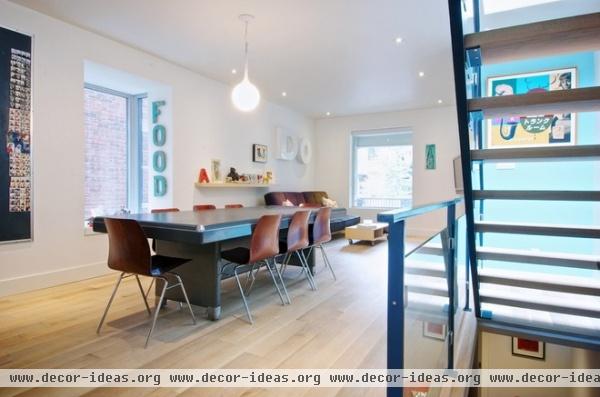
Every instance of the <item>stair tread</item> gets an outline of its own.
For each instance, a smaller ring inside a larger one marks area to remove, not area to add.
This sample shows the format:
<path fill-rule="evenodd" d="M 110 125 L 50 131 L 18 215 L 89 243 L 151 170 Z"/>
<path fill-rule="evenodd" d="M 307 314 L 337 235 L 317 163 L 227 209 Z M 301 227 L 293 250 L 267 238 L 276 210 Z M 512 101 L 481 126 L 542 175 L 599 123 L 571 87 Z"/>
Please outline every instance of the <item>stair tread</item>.
<path fill-rule="evenodd" d="M 553 224 L 529 223 L 479 221 L 475 223 L 475 231 L 481 233 L 515 234 L 528 235 L 551 236 L 574 238 L 585 238 L 600 239 L 600 227 L 592 225 L 575 225 Z"/>
<path fill-rule="evenodd" d="M 486 64 L 504 62 L 520 59 L 594 50 L 598 48 L 598 39 L 600 32 L 600 13 L 591 13 L 593 14 L 580 15 L 507 27 L 468 34 L 464 38 L 465 48 L 480 48 L 482 62 Z"/>
<path fill-rule="evenodd" d="M 583 88 L 575 88 L 567 90 L 562 90 L 538 92 L 523 94 L 475 98 L 467 100 L 467 107 L 470 112 L 479 111 L 483 113 L 483 117 L 487 119 L 496 117 L 521 116 L 524 114 L 548 114 L 577 112 L 596 111 L 600 110 L 600 87 L 587 87 Z"/>
<path fill-rule="evenodd" d="M 480 277 L 491 277 L 500 279 L 520 281 L 525 281 L 533 283 L 540 283 L 571 287 L 581 287 L 600 290 L 600 278 L 596 280 L 582 277 L 563 275 L 554 275 L 542 273 L 531 273 L 520 271 L 509 271 L 501 269 L 483 268 L 478 271 Z"/>
<path fill-rule="evenodd" d="M 553 306 L 566 309 L 573 309 L 574 312 L 581 309 L 597 313 L 600 315 L 600 306 L 595 298 L 572 300 L 566 299 L 561 296 L 553 296 L 549 294 L 541 294 L 538 292 L 529 294 L 525 294 L 521 291 L 512 291 L 505 289 L 498 290 L 497 287 L 492 288 L 480 287 L 480 298 L 484 301 L 489 298 L 508 300 L 516 302 L 520 302 L 524 304 L 528 303 L 532 303 L 540 305 Z"/>
<path fill-rule="evenodd" d="M 523 160 L 530 159 L 550 159 L 573 160 L 580 160 L 583 158 L 600 157 L 600 145 L 578 145 L 574 146 L 543 147 L 517 148 L 490 149 L 470 150 L 472 160 L 514 160 L 519 159 Z"/>
<path fill-rule="evenodd" d="M 543 200 L 566 201 L 600 201 L 600 191 L 594 191 L 586 190 L 584 191 L 570 190 L 484 190 L 473 190 L 473 195 L 474 199 L 488 199 L 511 200 Z"/>
<path fill-rule="evenodd" d="M 600 261 L 600 255 L 583 254 L 565 253 L 538 251 L 519 249 L 512 249 L 492 247 L 477 247 L 477 253 L 496 253 L 510 255 L 527 256 L 545 258 L 552 258 L 570 260 L 593 261 Z"/>

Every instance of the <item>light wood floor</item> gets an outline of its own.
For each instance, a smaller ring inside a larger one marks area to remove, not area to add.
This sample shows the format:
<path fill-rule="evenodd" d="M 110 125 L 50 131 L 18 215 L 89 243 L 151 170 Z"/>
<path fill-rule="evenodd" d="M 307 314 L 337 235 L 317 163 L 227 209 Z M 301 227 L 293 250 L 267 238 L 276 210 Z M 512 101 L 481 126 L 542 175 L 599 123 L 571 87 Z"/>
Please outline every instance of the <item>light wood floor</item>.
<path fill-rule="evenodd" d="M 223 319 L 217 322 L 206 321 L 203 308 L 194 307 L 200 322 L 194 327 L 187 313 L 171 302 L 158 319 L 157 328 L 148 348 L 143 348 L 149 320 L 134 278 L 124 281 L 111 309 L 101 335 L 97 337 L 95 330 L 117 276 L 113 274 L 106 276 L 0 299 L 0 367 L 7 368 L 328 368 L 385 368 L 386 284 L 387 244 L 384 240 L 373 247 L 363 244 L 348 245 L 345 239 L 337 239 L 327 246 L 330 259 L 339 279 L 335 283 L 320 259 L 317 264 L 318 291 L 312 292 L 304 279 L 293 279 L 294 268 L 286 276 L 293 305 L 284 307 L 264 274 L 260 276 L 250 298 L 255 325 L 247 324 L 236 287 L 229 279 L 224 284 Z M 61 389 L 0 389 L 1 396 L 174 396 L 208 395 L 237 396 L 340 396 L 385 395 L 385 389 L 319 389 L 301 388 L 279 389 L 144 389 L 102 388 L 96 389 L 65 388 Z"/>

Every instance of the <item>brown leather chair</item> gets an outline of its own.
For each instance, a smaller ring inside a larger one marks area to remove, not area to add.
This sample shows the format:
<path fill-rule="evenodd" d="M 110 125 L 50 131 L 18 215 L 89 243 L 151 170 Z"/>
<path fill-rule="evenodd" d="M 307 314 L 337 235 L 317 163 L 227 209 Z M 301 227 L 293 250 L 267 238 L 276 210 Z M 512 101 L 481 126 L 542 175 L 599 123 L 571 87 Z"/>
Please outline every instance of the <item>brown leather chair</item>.
<path fill-rule="evenodd" d="M 214 210 L 216 209 L 216 206 L 211 204 L 200 204 L 198 205 L 194 205 L 193 207 L 193 211 Z"/>
<path fill-rule="evenodd" d="M 227 262 L 221 268 L 221 279 L 235 277 L 247 314 L 250 323 L 253 324 L 253 320 L 249 308 L 246 295 L 240 281 L 239 275 L 247 272 L 251 275 L 265 265 L 269 271 L 272 280 L 281 300 L 282 304 L 286 304 L 276 279 L 275 274 L 282 280 L 278 269 L 270 260 L 279 254 L 279 230 L 281 219 L 281 215 L 265 215 L 260 218 L 255 227 L 251 237 L 250 248 L 243 247 L 239 247 L 227 250 L 221 252 L 221 258 Z"/>
<path fill-rule="evenodd" d="M 155 327 L 158 315 L 167 289 L 179 286 L 187 303 L 194 325 L 196 321 L 184 286 L 180 276 L 171 271 L 177 267 L 189 261 L 189 259 L 185 259 L 151 254 L 146 236 L 137 221 L 129 219 L 105 218 L 104 221 L 108 232 L 109 246 L 108 267 L 121 272 L 97 329 L 98 335 L 120 284 L 123 279 L 130 276 L 135 276 L 147 310 L 151 314 L 150 308 L 147 301 L 147 296 L 144 292 L 138 275 L 164 280 L 161 294 L 153 315 L 152 325 L 148 333 L 145 344 L 146 348 Z M 170 284 L 167 275 L 174 277 L 178 283 Z"/>
<path fill-rule="evenodd" d="M 310 246 L 309 257 L 315 247 L 316 248 L 320 249 L 325 263 L 329 269 L 334 279 L 337 280 L 337 279 L 323 246 L 324 243 L 331 241 L 331 231 L 330 226 L 331 208 L 327 207 L 323 207 L 318 210 L 313 226 L 309 242 Z"/>
<path fill-rule="evenodd" d="M 159 208 L 157 209 L 153 209 L 152 208 L 151 213 L 161 213 L 174 212 L 178 212 L 181 210 L 178 208 Z"/>
<path fill-rule="evenodd" d="M 311 211 L 297 211 L 292 217 L 288 228 L 286 241 L 280 241 L 279 246 L 281 255 L 285 255 L 282 266 L 281 273 L 284 273 L 291 257 L 296 254 L 302 266 L 302 272 L 306 274 L 307 280 L 312 290 L 317 290 L 316 283 L 310 271 L 303 249 L 309 247 L 309 229 L 308 224 Z"/>
<path fill-rule="evenodd" d="M 225 207 L 226 209 L 243 208 L 243 205 L 241 204 L 226 204 Z"/>

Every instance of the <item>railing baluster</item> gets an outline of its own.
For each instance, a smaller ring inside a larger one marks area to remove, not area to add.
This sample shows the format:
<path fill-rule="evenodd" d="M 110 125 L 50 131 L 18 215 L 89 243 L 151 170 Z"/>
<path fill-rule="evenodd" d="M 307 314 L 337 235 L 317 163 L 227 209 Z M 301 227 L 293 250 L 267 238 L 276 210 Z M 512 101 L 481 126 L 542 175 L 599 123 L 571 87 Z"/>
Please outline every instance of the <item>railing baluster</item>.
<path fill-rule="evenodd" d="M 389 223 L 388 248 L 388 293 L 387 316 L 387 369 L 402 369 L 404 365 L 404 308 L 405 304 L 404 281 L 404 270 L 405 248 L 404 244 L 405 224 L 405 220 Z M 387 397 L 402 397 L 402 388 L 388 387 L 387 392 Z"/>

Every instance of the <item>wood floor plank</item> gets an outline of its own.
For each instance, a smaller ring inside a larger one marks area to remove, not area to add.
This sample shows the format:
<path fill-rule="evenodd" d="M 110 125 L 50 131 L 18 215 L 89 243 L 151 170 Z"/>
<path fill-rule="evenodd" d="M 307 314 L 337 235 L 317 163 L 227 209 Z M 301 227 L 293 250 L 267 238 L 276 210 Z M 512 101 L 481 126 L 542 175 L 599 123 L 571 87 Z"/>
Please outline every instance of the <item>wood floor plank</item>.
<path fill-rule="evenodd" d="M 285 278 L 293 304 L 283 306 L 265 273 L 260 275 L 250 296 L 250 306 L 256 323 L 248 325 L 236 286 L 229 280 L 223 283 L 223 318 L 216 322 L 206 320 L 204 308 L 194 307 L 199 322 L 192 326 L 189 314 L 171 302 L 160 316 L 148 349 L 143 348 L 149 323 L 135 279 L 128 279 L 123 282 L 101 335 L 96 335 L 95 329 L 115 281 L 114 274 L 0 299 L 0 308 L 6 321 L 0 322 L 0 368 L 336 368 L 385 367 L 385 337 L 387 242 L 373 246 L 357 244 L 349 246 L 345 239 L 336 239 L 326 247 L 338 278 L 335 283 L 319 254 L 316 262 L 318 290 L 312 291 L 303 277 L 293 278 L 298 269 L 289 269 Z M 385 389 L 239 388 L 220 389 L 216 388 L 94 388 L 18 389 L 0 390 L 0 396 L 59 397 L 200 396 L 343 396 L 366 395 L 383 396 Z"/>

